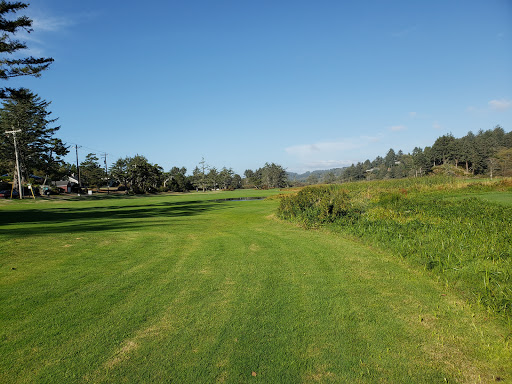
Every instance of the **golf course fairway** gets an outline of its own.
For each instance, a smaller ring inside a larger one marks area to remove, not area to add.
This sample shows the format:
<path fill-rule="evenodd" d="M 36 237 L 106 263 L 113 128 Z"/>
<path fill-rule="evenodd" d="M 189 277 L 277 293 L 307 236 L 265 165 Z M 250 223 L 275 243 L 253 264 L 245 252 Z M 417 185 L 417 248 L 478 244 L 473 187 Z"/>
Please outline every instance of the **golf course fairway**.
<path fill-rule="evenodd" d="M 276 195 L 278 191 L 245 191 L 135 197 L 116 197 L 0 202 L 0 383 L 462 383 L 512 382 L 512 355 L 510 326 L 478 306 L 468 304 L 459 294 L 426 271 L 413 267 L 395 255 L 325 229 L 307 230 L 275 217 L 278 200 L 218 201 L 225 198 Z"/>

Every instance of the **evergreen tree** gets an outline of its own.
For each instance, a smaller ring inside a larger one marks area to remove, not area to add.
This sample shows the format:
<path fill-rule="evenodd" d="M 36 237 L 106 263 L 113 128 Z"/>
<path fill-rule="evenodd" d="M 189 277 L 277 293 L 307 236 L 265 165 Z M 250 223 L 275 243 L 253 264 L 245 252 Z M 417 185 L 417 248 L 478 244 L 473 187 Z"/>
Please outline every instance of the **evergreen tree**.
<path fill-rule="evenodd" d="M 435 164 L 434 157 L 432 149 L 432 147 L 428 146 L 423 149 L 423 153 L 425 158 L 425 160 L 428 164 L 428 167 L 426 168 L 426 172 L 430 172 L 432 168 Z"/>
<path fill-rule="evenodd" d="M 226 167 L 223 167 L 218 176 L 219 176 L 219 180 L 220 184 L 223 189 L 227 189 L 230 188 L 230 187 L 233 182 L 233 177 L 234 173 L 232 169 L 231 168 L 227 169 Z"/>
<path fill-rule="evenodd" d="M 380 157 L 382 156 L 378 156 L 371 162 L 372 168 L 378 168 L 384 165 L 384 158 Z"/>
<path fill-rule="evenodd" d="M 474 136 L 472 132 L 469 132 L 467 135 L 460 139 L 460 142 L 458 147 L 459 153 L 459 161 L 464 162 L 465 166 L 466 172 L 469 172 L 469 165 L 471 161 L 473 148 L 472 149 Z"/>
<path fill-rule="evenodd" d="M 233 176 L 233 180 L 232 185 L 235 189 L 239 189 L 242 188 L 243 184 L 243 182 L 242 178 L 239 174 L 234 174 Z"/>
<path fill-rule="evenodd" d="M 394 166 L 395 164 L 396 158 L 396 154 L 394 150 L 393 149 L 389 149 L 384 159 L 384 164 L 386 168 L 390 168 Z"/>
<path fill-rule="evenodd" d="M 437 139 L 432 147 L 432 152 L 434 159 L 435 165 L 439 165 L 444 164 L 449 161 L 453 159 L 454 151 L 454 146 L 455 138 L 450 134 L 441 136 Z"/>
<path fill-rule="evenodd" d="M 197 165 L 193 171 L 192 181 L 194 186 L 198 189 L 202 189 L 203 192 L 205 192 L 207 185 L 207 175 L 206 171 L 207 171 L 209 167 L 206 163 L 204 159 L 203 157 L 201 161 L 198 167 Z"/>
<path fill-rule="evenodd" d="M 248 187 L 252 187 L 259 188 L 262 186 L 262 170 L 261 168 L 255 171 L 249 169 L 245 170 L 244 174 L 247 188 Z"/>
<path fill-rule="evenodd" d="M 276 188 L 285 187 L 287 184 L 287 177 L 285 169 L 279 165 L 272 163 L 265 163 L 265 166 L 256 172 L 257 174 L 260 173 L 263 186 L 267 188 Z"/>
<path fill-rule="evenodd" d="M 336 176 L 334 172 L 332 171 L 327 171 L 323 176 L 323 183 L 328 184 L 332 184 L 336 182 Z"/>
<path fill-rule="evenodd" d="M 356 164 L 353 164 L 350 166 L 344 169 L 344 171 L 341 177 L 342 181 L 352 181 L 365 180 L 367 175 L 366 174 L 363 164 L 360 162 Z"/>
<path fill-rule="evenodd" d="M 128 165 L 130 160 L 129 156 L 124 158 L 119 158 L 115 163 L 111 165 L 110 169 L 110 173 L 111 177 L 126 188 L 128 187 L 128 182 L 129 178 L 128 171 Z"/>
<path fill-rule="evenodd" d="M 192 178 L 192 182 L 194 186 L 197 189 L 201 189 L 204 193 L 207 187 L 207 176 L 206 171 L 208 167 L 205 163 L 203 158 L 199 165 L 194 168 Z"/>
<path fill-rule="evenodd" d="M 89 153 L 86 157 L 84 161 L 80 163 L 80 168 L 81 178 L 82 184 L 91 188 L 96 187 L 100 187 L 105 176 L 104 170 L 101 166 L 98 161 L 98 157 L 93 153 Z"/>
<path fill-rule="evenodd" d="M 412 152 L 412 160 L 414 171 L 414 176 L 420 176 L 424 174 L 425 170 L 428 166 L 429 165 L 425 155 L 422 149 L 418 147 L 415 147 Z"/>
<path fill-rule="evenodd" d="M 21 130 L 17 135 L 17 144 L 20 161 L 20 167 L 23 171 L 23 179 L 33 173 L 50 177 L 56 173 L 62 164 L 61 157 L 68 153 L 68 149 L 61 140 L 55 137 L 56 132 L 61 128 L 53 125 L 57 119 L 51 119 L 48 109 L 50 102 L 43 100 L 37 95 L 23 88 L 18 91 L 20 97 L 4 100 L 0 113 L 0 128 L 2 132 L 14 130 Z M 14 144 L 11 136 L 3 134 L 0 137 L 0 164 L 2 173 L 13 171 L 15 162 Z"/>
<path fill-rule="evenodd" d="M 130 182 L 131 188 L 135 193 L 147 193 L 156 190 L 160 184 L 161 178 L 163 172 L 161 167 L 156 164 L 154 165 L 148 162 L 148 161 L 143 155 L 137 155 L 128 160 L 128 178 Z"/>
<path fill-rule="evenodd" d="M 498 125 L 493 129 L 492 133 L 494 137 L 494 143 L 497 148 L 504 147 L 505 147 L 506 143 L 506 134 L 503 128 L 499 125 Z"/>
<path fill-rule="evenodd" d="M 487 168 L 487 157 L 488 149 L 485 147 L 490 144 L 486 142 L 486 137 L 484 137 L 484 130 L 479 130 L 472 143 L 471 159 L 473 174 L 484 174 Z"/>
<path fill-rule="evenodd" d="M 502 176 L 508 177 L 512 176 L 512 148 L 503 148 L 497 153 L 496 157 L 498 161 L 500 171 Z"/>
<path fill-rule="evenodd" d="M 360 162 L 358 162 L 355 167 L 355 180 L 363 180 L 366 178 L 365 171 L 363 164 Z"/>
<path fill-rule="evenodd" d="M 176 192 L 185 192 L 188 188 L 188 180 L 186 174 L 187 169 L 184 167 L 179 168 L 179 167 L 174 166 L 169 172 L 167 176 L 167 182 L 163 184 L 171 191 Z"/>
<path fill-rule="evenodd" d="M 210 167 L 209 170 L 208 174 L 206 176 L 207 184 L 210 189 L 217 189 L 219 184 L 219 174 L 216 168 L 217 167 Z"/>
<path fill-rule="evenodd" d="M 319 178 L 317 174 L 316 173 L 312 173 L 307 177 L 306 182 L 307 184 L 311 185 L 318 184 L 319 182 Z"/>
<path fill-rule="evenodd" d="M 503 142 L 503 146 L 506 148 L 512 148 L 512 130 L 504 135 Z"/>
<path fill-rule="evenodd" d="M 0 3 L 0 52 L 2 55 L 0 58 L 0 78 L 5 80 L 16 77 L 23 76 L 40 76 L 42 71 L 46 70 L 53 61 L 53 58 L 35 58 L 31 56 L 24 58 L 17 58 L 16 52 L 27 48 L 26 43 L 14 38 L 17 32 L 24 30 L 29 33 L 32 32 L 32 20 L 25 16 L 10 18 L 8 16 L 26 8 L 28 4 L 20 2 L 10 2 L 2 0 Z M 0 98 L 19 97 L 18 90 L 10 88 L 0 88 Z"/>

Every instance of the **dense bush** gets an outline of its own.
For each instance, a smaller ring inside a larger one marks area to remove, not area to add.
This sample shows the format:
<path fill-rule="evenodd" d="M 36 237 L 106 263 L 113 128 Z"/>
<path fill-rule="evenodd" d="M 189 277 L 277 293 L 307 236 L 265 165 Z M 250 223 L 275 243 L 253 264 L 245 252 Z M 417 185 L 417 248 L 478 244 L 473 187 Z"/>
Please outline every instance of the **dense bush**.
<path fill-rule="evenodd" d="M 357 205 L 351 200 L 347 191 L 343 189 L 338 185 L 326 186 L 306 187 L 301 190 L 295 195 L 283 196 L 280 201 L 280 205 L 278 209 L 278 215 L 283 218 L 296 220 L 307 227 L 312 227 L 326 223 L 334 222 L 342 218 L 346 220 L 352 220 L 358 217 L 361 212 Z"/>

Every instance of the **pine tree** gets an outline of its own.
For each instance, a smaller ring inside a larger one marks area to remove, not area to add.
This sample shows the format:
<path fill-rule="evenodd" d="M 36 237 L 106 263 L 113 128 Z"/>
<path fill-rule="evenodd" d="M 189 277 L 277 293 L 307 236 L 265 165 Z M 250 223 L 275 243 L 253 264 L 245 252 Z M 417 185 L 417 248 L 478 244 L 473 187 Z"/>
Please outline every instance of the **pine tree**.
<path fill-rule="evenodd" d="M 453 159 L 455 147 L 454 148 L 455 139 L 452 134 L 442 136 L 437 139 L 432 147 L 432 152 L 434 157 L 434 161 L 436 165 L 444 164 Z"/>
<path fill-rule="evenodd" d="M 119 158 L 116 162 L 111 165 L 110 170 L 111 175 L 117 182 L 121 184 L 126 188 L 128 187 L 128 182 L 129 178 L 128 171 L 128 165 L 131 158 L 125 157 L 127 158 Z"/>
<path fill-rule="evenodd" d="M 55 138 L 55 134 L 61 127 L 51 127 L 57 119 L 51 119 L 48 109 L 50 102 L 43 100 L 37 95 L 22 87 L 18 92 L 19 98 L 5 100 L 0 111 L 0 132 L 22 129 L 17 135 L 20 166 L 24 172 L 25 177 L 32 173 L 39 173 L 50 177 L 62 164 L 61 157 L 68 153 L 68 149 L 60 139 Z M 11 172 L 14 168 L 14 150 L 12 137 L 2 134 L 0 138 L 0 166 L 2 172 Z"/>
<path fill-rule="evenodd" d="M 2 0 L 0 3 L 0 52 L 2 55 L 0 58 L 0 79 L 9 80 L 7 79 L 22 76 L 32 76 L 39 77 L 42 71 L 46 70 L 54 60 L 51 58 L 35 58 L 31 56 L 24 58 L 16 58 L 11 55 L 28 47 L 25 43 L 15 38 L 16 34 L 21 31 L 32 32 L 32 20 L 25 16 L 10 18 L 8 16 L 26 8 L 28 4 L 20 2 L 9 2 Z M 18 97 L 19 90 L 10 88 L 0 88 L 0 98 Z"/>
<path fill-rule="evenodd" d="M 96 187 L 100 187 L 105 176 L 104 170 L 99 163 L 99 158 L 93 153 L 89 153 L 86 157 L 84 161 L 80 163 L 81 177 L 83 183 L 90 188 Z"/>

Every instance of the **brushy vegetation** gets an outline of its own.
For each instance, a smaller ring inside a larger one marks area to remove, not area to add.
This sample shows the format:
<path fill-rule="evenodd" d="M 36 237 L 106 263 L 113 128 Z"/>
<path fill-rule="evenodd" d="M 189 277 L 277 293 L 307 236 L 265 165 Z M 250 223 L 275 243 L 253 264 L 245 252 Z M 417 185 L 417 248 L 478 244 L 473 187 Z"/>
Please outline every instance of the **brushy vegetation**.
<path fill-rule="evenodd" d="M 442 177 L 423 178 L 393 181 L 367 182 L 303 188 L 297 194 L 282 197 L 278 211 L 279 217 L 295 221 L 306 227 L 313 227 L 329 224 L 334 228 L 389 248 L 401 256 L 430 270 L 446 282 L 460 289 L 468 297 L 484 305 L 492 312 L 501 314 L 511 321 L 512 314 L 512 206 L 503 204 L 507 199 L 500 198 L 490 199 L 484 196 L 497 191 L 509 196 L 512 191 L 512 181 L 508 179 L 497 181 L 464 181 L 459 179 Z"/>

